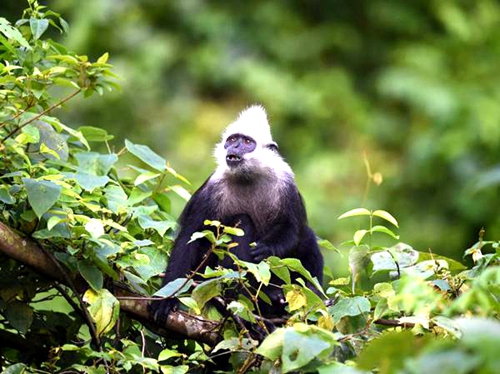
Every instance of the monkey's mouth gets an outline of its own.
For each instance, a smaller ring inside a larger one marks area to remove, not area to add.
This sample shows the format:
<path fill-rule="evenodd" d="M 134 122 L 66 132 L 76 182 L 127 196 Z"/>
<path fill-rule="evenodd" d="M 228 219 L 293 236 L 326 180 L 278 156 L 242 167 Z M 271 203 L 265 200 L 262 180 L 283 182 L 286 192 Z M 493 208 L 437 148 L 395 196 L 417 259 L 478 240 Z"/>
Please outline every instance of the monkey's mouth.
<path fill-rule="evenodd" d="M 239 165 L 243 160 L 244 159 L 240 156 L 235 154 L 228 154 L 226 157 L 226 162 L 228 166 L 233 167 Z"/>

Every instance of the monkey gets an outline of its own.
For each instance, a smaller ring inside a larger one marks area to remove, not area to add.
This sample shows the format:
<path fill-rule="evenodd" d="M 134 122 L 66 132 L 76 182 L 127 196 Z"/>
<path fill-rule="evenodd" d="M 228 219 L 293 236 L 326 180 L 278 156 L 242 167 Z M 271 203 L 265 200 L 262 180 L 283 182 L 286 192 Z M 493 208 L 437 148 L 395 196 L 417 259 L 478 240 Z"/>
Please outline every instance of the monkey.
<path fill-rule="evenodd" d="M 306 211 L 302 197 L 296 185 L 292 169 L 279 153 L 277 143 L 273 141 L 265 109 L 259 105 L 253 105 L 241 112 L 235 121 L 228 126 L 223 133 L 221 141 L 216 145 L 214 153 L 218 166 L 205 182 L 192 196 L 179 217 L 180 230 L 172 249 L 164 280 L 164 285 L 178 278 L 189 276 L 195 269 L 199 272 L 208 266 L 213 267 L 219 265 L 231 267 L 228 256 L 221 261 L 214 255 L 204 261 L 204 256 L 211 246 L 207 239 L 190 240 L 193 233 L 207 229 L 204 225 L 205 220 L 216 220 L 227 226 L 237 226 L 244 231 L 244 236 L 232 239 L 238 245 L 232 249 L 240 260 L 257 263 L 270 256 L 298 258 L 306 270 L 321 283 L 323 276 L 323 258 L 318 246 L 315 233 L 308 225 Z M 271 299 L 273 305 L 262 305 L 262 314 L 267 316 L 284 315 L 283 296 L 280 288 L 278 292 L 269 288 L 263 290 Z M 176 299 L 164 299 L 150 303 L 150 310 L 155 320 L 165 322 L 168 314 L 177 304 Z M 280 282 L 274 275 L 272 281 Z"/>

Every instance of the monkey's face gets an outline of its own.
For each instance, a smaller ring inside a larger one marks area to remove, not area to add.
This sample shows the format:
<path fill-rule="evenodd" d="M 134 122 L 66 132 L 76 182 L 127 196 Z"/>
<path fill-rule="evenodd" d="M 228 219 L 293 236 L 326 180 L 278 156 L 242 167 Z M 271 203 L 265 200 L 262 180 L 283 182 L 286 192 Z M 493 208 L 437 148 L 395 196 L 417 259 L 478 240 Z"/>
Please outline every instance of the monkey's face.
<path fill-rule="evenodd" d="M 231 134 L 226 140 L 224 147 L 226 150 L 226 163 L 230 168 L 234 168 L 239 166 L 245 162 L 245 155 L 253 152 L 256 148 L 256 143 L 254 139 L 248 136 L 240 134 Z"/>

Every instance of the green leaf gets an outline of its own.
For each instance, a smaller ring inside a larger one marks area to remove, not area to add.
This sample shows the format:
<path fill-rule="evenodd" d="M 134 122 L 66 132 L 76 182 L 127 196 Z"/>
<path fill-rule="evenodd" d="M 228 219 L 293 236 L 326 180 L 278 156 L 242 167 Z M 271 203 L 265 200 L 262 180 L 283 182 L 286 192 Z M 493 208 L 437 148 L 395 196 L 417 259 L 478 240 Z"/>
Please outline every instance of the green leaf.
<path fill-rule="evenodd" d="M 89 311 L 96 325 L 97 334 L 101 336 L 112 329 L 118 320 L 120 307 L 119 302 L 112 293 L 105 289 L 97 291 L 89 289 L 84 295 L 84 301 L 90 304 Z"/>
<path fill-rule="evenodd" d="M 371 215 L 371 213 L 368 209 L 362 208 L 355 208 L 357 209 L 353 209 L 345 213 L 338 217 L 338 219 L 342 219 L 351 217 L 360 216 Z"/>
<path fill-rule="evenodd" d="M 261 355 L 271 360 L 277 360 L 281 356 L 283 349 L 284 338 L 286 329 L 284 328 L 278 328 L 273 332 L 265 338 L 256 351 L 256 353 Z"/>
<path fill-rule="evenodd" d="M 384 226 L 379 225 L 372 227 L 371 232 L 371 233 L 375 233 L 376 232 L 385 234 L 397 240 L 399 239 L 399 236 L 397 235 L 392 231 L 386 227 Z"/>
<path fill-rule="evenodd" d="M 142 161 L 155 169 L 162 172 L 166 170 L 166 161 L 160 156 L 151 150 L 148 146 L 135 144 L 125 139 L 125 145 L 127 150 L 131 153 L 137 157 Z"/>
<path fill-rule="evenodd" d="M 113 139 L 114 137 L 113 135 L 109 135 L 106 130 L 99 128 L 91 126 L 82 126 L 78 128 L 78 129 L 87 140 L 87 141 L 96 142 L 103 142 L 108 141 Z"/>
<path fill-rule="evenodd" d="M 79 260 L 78 263 L 78 270 L 82 276 L 87 282 L 93 290 L 98 291 L 102 289 L 103 285 L 103 276 L 101 271 L 92 263 L 86 260 Z"/>
<path fill-rule="evenodd" d="M 193 282 L 192 278 L 186 281 L 186 278 L 178 278 L 168 283 L 159 290 L 155 292 L 153 296 L 164 297 L 170 297 L 178 295 L 183 293 L 189 290 Z"/>
<path fill-rule="evenodd" d="M 353 238 L 354 242 L 356 246 L 359 246 L 361 242 L 365 235 L 370 231 L 366 230 L 363 230 L 357 230 L 354 235 Z"/>
<path fill-rule="evenodd" d="M 21 363 L 16 363 L 18 364 L 11 365 L 5 368 L 6 369 L 2 371 L 2 374 L 24 374 L 28 372 L 27 367 L 25 364 Z"/>
<path fill-rule="evenodd" d="M 245 235 L 245 233 L 242 229 L 234 227 L 225 226 L 224 228 L 224 232 L 228 234 L 240 237 Z"/>
<path fill-rule="evenodd" d="M 109 185 L 105 189 L 105 196 L 107 200 L 107 206 L 112 212 L 117 214 L 129 207 L 128 206 L 128 197 L 124 191 L 121 186 Z"/>
<path fill-rule="evenodd" d="M 145 215 L 139 215 L 138 220 L 140 226 L 144 229 L 153 229 L 157 231 L 159 235 L 163 237 L 168 229 L 172 229 L 176 227 L 176 223 L 173 221 L 156 221 L 150 218 L 149 216 Z"/>
<path fill-rule="evenodd" d="M 221 289 L 222 291 L 220 280 L 216 278 L 201 283 L 194 289 L 191 295 L 193 299 L 197 302 L 199 308 L 203 308 L 208 301 L 214 297 L 221 295 Z"/>
<path fill-rule="evenodd" d="M 405 361 L 409 357 L 416 356 L 423 346 L 426 340 L 430 340 L 425 336 L 417 337 L 410 331 L 406 331 L 396 332 L 392 331 L 384 334 L 380 337 L 372 340 L 360 353 L 356 361 L 360 369 L 371 371 L 374 367 L 384 367 L 383 373 L 395 373 L 402 369 Z"/>
<path fill-rule="evenodd" d="M 318 245 L 322 248 L 330 251 L 334 251 L 340 254 L 340 251 L 329 241 L 325 239 L 322 239 L 318 240 Z"/>
<path fill-rule="evenodd" d="M 79 169 L 83 174 L 91 174 L 97 176 L 104 176 L 108 174 L 111 169 L 118 160 L 117 154 L 100 154 L 96 152 L 80 152 L 75 154 L 75 159 L 76 157 L 78 163 Z"/>
<path fill-rule="evenodd" d="M 352 298 L 346 298 L 341 300 L 336 304 L 329 308 L 330 311 L 333 315 L 335 323 L 339 323 L 340 319 L 346 316 L 357 316 L 361 314 L 368 313 L 370 312 L 370 308 L 371 306 L 369 300 L 364 297 L 356 296 Z"/>
<path fill-rule="evenodd" d="M 0 33 L 4 34 L 8 39 L 14 40 L 18 42 L 19 44 L 28 49 L 31 50 L 31 46 L 29 44 L 19 31 L 19 30 L 14 27 L 10 25 L 9 21 L 2 17 L 0 17 Z"/>
<path fill-rule="evenodd" d="M 152 277 L 164 272 L 167 265 L 167 260 L 165 255 L 160 251 L 157 248 L 151 247 L 140 248 L 140 251 L 147 255 L 150 261 L 148 265 L 144 266 L 135 266 L 134 268 L 142 279 L 146 281 Z"/>
<path fill-rule="evenodd" d="M 26 333 L 29 329 L 32 324 L 33 320 L 33 310 L 28 304 L 18 301 L 13 301 L 15 302 L 8 303 L 5 312 L 5 316 L 10 323 L 12 327 L 22 333 Z"/>
<path fill-rule="evenodd" d="M 80 187 L 87 191 L 92 192 L 94 189 L 99 188 L 106 186 L 110 179 L 107 175 L 102 176 L 98 176 L 79 171 L 81 172 L 74 173 L 72 176 L 77 182 Z"/>
<path fill-rule="evenodd" d="M 381 218 L 393 224 L 394 226 L 399 227 L 397 220 L 389 213 L 383 210 L 377 210 L 373 212 L 373 216 L 376 216 Z"/>
<path fill-rule="evenodd" d="M 309 363 L 323 352 L 332 350 L 330 342 L 326 341 L 319 335 L 302 333 L 292 329 L 286 329 L 283 340 L 282 367 L 284 373 L 290 372 L 298 369 Z"/>
<path fill-rule="evenodd" d="M 58 200 L 61 194 L 62 187 L 55 183 L 50 181 L 39 181 L 28 178 L 22 178 L 23 182 L 26 188 L 28 196 L 28 200 L 38 218 L 39 218 L 53 206 Z"/>
<path fill-rule="evenodd" d="M 196 232 L 192 234 L 188 244 L 196 240 L 198 240 L 204 238 L 208 239 L 212 244 L 216 242 L 216 240 L 215 236 L 213 232 L 209 230 L 205 230 L 201 232 Z"/>
<path fill-rule="evenodd" d="M 179 196 L 185 200 L 185 201 L 189 201 L 190 197 L 191 199 L 191 194 L 183 187 L 179 185 L 173 185 L 168 187 Z"/>
<path fill-rule="evenodd" d="M 291 312 L 292 312 L 299 309 L 303 307 L 307 304 L 307 299 L 305 295 L 298 289 L 295 288 L 290 291 L 288 291 L 285 295 L 286 302 L 289 304 L 289 308 Z"/>
<path fill-rule="evenodd" d="M 38 40 L 42 34 L 46 31 L 49 25 L 49 20 L 47 19 L 40 19 L 30 18 L 29 22 L 32 34 L 35 40 Z"/>
<path fill-rule="evenodd" d="M 6 204 L 13 204 L 17 201 L 16 200 L 9 192 L 7 188 L 8 187 L 3 185 L 1 186 L 0 187 L 0 202 L 2 202 Z"/>

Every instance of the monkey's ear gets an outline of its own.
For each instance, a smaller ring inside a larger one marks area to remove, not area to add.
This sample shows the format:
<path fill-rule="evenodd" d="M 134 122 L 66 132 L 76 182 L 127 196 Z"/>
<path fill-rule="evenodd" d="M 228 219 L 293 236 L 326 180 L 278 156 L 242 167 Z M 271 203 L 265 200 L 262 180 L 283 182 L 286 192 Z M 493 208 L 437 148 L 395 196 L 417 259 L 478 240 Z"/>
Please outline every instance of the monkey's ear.
<path fill-rule="evenodd" d="M 275 152 L 278 152 L 279 147 L 278 146 L 276 142 L 268 143 L 266 147 L 271 150 Z"/>

